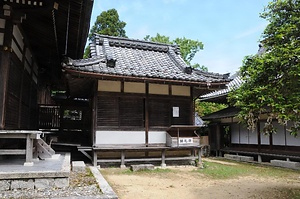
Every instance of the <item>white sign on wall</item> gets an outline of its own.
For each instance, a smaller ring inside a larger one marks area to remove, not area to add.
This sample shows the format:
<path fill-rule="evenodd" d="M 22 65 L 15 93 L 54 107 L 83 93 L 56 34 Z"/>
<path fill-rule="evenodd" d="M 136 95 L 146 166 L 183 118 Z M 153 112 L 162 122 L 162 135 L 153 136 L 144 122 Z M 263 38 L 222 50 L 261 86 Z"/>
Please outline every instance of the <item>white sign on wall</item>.
<path fill-rule="evenodd" d="M 173 107 L 173 117 L 179 117 L 179 107 Z"/>
<path fill-rule="evenodd" d="M 193 143 L 193 138 L 179 138 L 179 145 L 182 144 L 189 144 Z"/>

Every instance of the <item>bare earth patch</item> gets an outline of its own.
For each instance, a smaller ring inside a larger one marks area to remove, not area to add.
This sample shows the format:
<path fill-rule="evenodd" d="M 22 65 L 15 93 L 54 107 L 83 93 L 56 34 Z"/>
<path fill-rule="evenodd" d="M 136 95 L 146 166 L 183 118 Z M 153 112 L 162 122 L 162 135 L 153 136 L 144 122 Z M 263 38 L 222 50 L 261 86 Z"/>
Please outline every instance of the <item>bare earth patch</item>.
<path fill-rule="evenodd" d="M 101 169 L 101 172 L 116 192 L 121 199 L 138 198 L 146 199 L 149 198 L 163 199 L 168 198 L 184 198 L 188 199 L 211 198 L 223 198 L 273 198 L 291 198 L 286 194 L 290 190 L 298 190 L 300 187 L 300 173 L 296 171 L 297 176 L 292 176 L 289 178 L 282 178 L 266 176 L 250 175 L 242 176 L 231 179 L 216 179 L 210 178 L 201 173 L 197 172 L 197 168 L 189 166 L 185 167 L 168 167 L 167 171 L 141 172 L 135 172 L 123 171 L 118 168 L 113 168 Z M 226 164 L 226 160 L 221 163 Z"/>

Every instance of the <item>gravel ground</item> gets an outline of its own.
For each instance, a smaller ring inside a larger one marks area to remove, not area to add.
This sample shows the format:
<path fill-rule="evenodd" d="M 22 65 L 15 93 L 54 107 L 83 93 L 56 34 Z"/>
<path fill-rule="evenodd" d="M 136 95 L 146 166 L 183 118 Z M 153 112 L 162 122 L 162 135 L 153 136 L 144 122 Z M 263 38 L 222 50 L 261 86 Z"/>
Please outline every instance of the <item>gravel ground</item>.
<path fill-rule="evenodd" d="M 70 186 L 65 188 L 40 189 L 36 190 L 30 189 L 19 189 L 8 191 L 2 191 L 0 194 L 0 198 L 26 198 L 65 198 L 63 197 L 72 198 L 103 198 L 103 195 L 95 179 L 89 170 L 87 168 L 87 171 L 82 173 L 74 172 L 70 172 Z"/>

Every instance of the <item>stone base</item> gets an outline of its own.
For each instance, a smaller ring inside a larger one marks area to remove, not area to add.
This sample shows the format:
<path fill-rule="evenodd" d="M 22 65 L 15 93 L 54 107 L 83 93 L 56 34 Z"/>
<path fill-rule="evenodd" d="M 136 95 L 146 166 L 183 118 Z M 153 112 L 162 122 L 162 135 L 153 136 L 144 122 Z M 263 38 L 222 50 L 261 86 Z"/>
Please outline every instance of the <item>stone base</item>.
<path fill-rule="evenodd" d="M 85 172 L 86 170 L 86 166 L 84 162 L 82 161 L 72 161 L 72 171 L 77 172 Z"/>
<path fill-rule="evenodd" d="M 42 189 L 61 188 L 68 187 L 69 185 L 69 178 L 43 178 L 39 179 L 18 179 L 4 180 L 0 180 L 0 191 L 14 190 L 17 189 Z"/>
<path fill-rule="evenodd" d="M 224 154 L 224 158 L 237 161 L 242 161 L 247 162 L 254 161 L 254 158 L 250 156 L 233 155 L 231 154 Z"/>
<path fill-rule="evenodd" d="M 154 170 L 154 165 L 152 164 L 141 164 L 137 165 L 131 165 L 130 169 L 133 171 L 148 170 Z"/>
<path fill-rule="evenodd" d="M 281 167 L 295 169 L 300 169 L 300 162 L 287 161 L 281 160 L 271 160 L 271 165 Z"/>

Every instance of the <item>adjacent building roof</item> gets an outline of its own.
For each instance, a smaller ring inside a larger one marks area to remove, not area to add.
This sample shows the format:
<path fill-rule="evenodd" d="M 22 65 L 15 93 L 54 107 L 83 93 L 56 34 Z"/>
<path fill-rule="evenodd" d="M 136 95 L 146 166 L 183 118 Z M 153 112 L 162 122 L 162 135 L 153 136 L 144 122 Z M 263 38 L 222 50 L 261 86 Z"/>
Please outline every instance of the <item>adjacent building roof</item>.
<path fill-rule="evenodd" d="M 204 120 L 210 120 L 226 118 L 230 118 L 234 117 L 239 113 L 240 109 L 235 107 L 229 107 L 224 109 L 223 109 L 219 111 L 206 115 L 201 118 Z"/>
<path fill-rule="evenodd" d="M 243 82 L 243 81 L 239 75 L 239 73 L 237 72 L 230 78 L 234 79 L 226 85 L 227 87 L 227 88 L 211 92 L 207 94 L 201 96 L 198 98 L 202 101 L 219 102 L 223 103 L 227 103 L 226 98 L 229 92 L 239 87 Z"/>
<path fill-rule="evenodd" d="M 211 73 L 193 69 L 185 63 L 180 54 L 179 46 L 174 45 L 164 44 L 132 39 L 100 35 L 96 34 L 95 37 L 95 41 L 90 45 L 91 53 L 91 58 L 87 59 L 75 60 L 67 59 L 63 65 L 66 70 L 70 72 L 74 72 L 89 75 L 112 77 L 134 77 L 138 79 L 161 79 L 173 81 L 182 81 L 202 83 L 209 86 L 218 85 L 224 85 L 229 82 L 228 76 L 215 73 Z"/>

